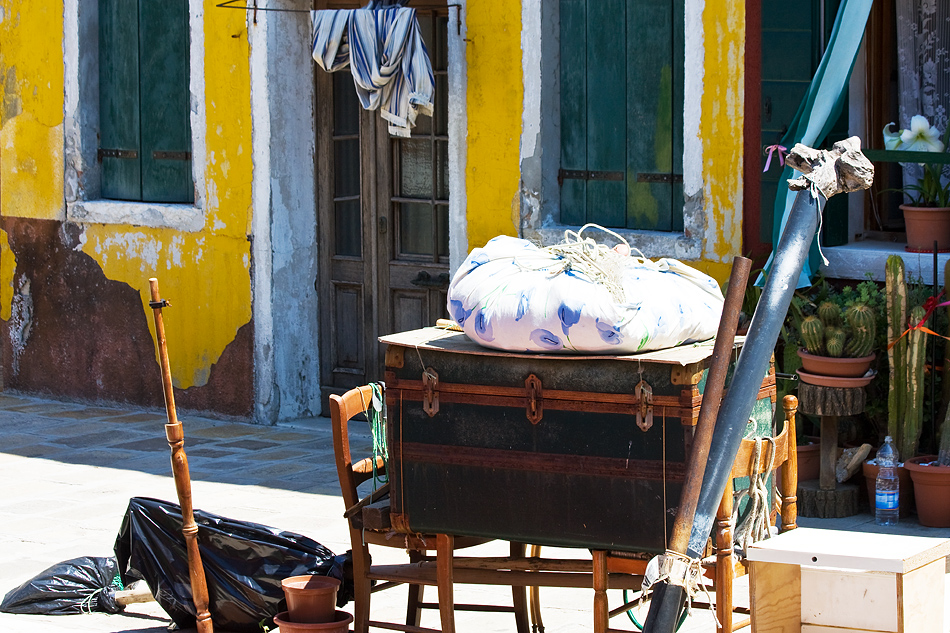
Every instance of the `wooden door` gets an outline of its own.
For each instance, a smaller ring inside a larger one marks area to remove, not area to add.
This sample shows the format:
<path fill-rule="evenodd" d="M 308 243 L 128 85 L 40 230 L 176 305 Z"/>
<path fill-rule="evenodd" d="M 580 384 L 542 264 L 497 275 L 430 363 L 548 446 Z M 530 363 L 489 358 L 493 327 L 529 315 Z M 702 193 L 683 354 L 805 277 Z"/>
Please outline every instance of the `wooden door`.
<path fill-rule="evenodd" d="M 409 140 L 390 137 L 387 126 L 378 113 L 361 110 L 348 70 L 329 75 L 316 69 L 317 109 L 317 151 L 319 270 L 316 283 L 320 293 L 320 344 L 322 396 L 325 401 L 330 393 L 340 393 L 355 386 L 382 379 L 383 348 L 376 339 L 382 335 L 430 325 L 446 314 L 446 290 L 448 285 L 447 20 L 443 12 L 416 12 L 436 77 L 433 117 L 420 116 Z"/>

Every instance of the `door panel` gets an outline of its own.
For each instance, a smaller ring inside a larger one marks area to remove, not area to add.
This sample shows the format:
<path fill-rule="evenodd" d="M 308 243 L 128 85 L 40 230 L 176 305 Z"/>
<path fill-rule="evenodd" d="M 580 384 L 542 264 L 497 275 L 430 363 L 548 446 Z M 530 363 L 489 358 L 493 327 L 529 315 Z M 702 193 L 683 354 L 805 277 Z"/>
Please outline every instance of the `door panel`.
<path fill-rule="evenodd" d="M 448 252 L 447 17 L 432 11 L 416 11 L 435 74 L 434 117 L 420 116 L 410 139 L 392 138 L 377 112 L 365 112 L 360 109 L 349 72 L 339 72 L 331 77 L 317 69 L 317 113 L 318 230 L 321 258 L 318 284 L 321 289 L 320 349 L 323 397 L 382 378 L 383 349 L 377 340 L 380 335 L 428 326 L 444 316 L 448 281 Z"/>

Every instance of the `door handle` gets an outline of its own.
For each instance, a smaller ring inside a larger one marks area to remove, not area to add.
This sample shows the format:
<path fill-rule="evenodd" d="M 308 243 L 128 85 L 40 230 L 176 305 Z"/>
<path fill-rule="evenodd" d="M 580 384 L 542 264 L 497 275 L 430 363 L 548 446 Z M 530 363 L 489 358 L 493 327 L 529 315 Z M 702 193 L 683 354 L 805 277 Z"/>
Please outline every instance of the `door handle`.
<path fill-rule="evenodd" d="M 413 285 L 422 288 L 447 288 L 449 284 L 449 273 L 440 273 L 437 277 L 433 277 L 428 271 L 423 270 L 418 272 L 417 276 L 409 282 Z"/>

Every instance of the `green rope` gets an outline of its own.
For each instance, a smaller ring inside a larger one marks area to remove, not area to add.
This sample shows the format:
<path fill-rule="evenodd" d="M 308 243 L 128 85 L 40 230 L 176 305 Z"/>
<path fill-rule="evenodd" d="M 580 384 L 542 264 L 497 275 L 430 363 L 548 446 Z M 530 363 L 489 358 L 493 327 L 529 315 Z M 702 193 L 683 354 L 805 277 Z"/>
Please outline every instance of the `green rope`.
<path fill-rule="evenodd" d="M 388 474 L 388 465 L 389 459 L 386 432 L 386 420 L 387 414 L 384 394 L 385 384 L 381 382 L 371 384 L 372 390 L 372 400 L 366 414 L 370 425 L 373 442 L 372 454 L 373 482 L 374 492 L 380 485 L 388 482 L 388 475 L 378 475 L 377 470 L 377 460 L 381 457 Z"/>

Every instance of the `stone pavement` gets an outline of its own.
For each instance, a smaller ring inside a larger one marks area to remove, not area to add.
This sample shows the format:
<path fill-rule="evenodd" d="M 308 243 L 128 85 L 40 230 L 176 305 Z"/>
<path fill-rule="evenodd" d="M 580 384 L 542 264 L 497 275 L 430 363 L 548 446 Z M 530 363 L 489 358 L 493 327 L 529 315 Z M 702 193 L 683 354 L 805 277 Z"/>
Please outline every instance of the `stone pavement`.
<path fill-rule="evenodd" d="M 0 596 L 56 562 L 80 556 L 109 556 L 130 497 L 148 496 L 177 502 L 163 426 L 164 411 L 84 405 L 8 393 L 0 394 L 0 567 Z M 271 427 L 181 415 L 192 478 L 194 507 L 235 519 L 255 522 L 308 535 L 338 554 L 350 549 L 333 456 L 329 419 L 300 420 Z M 130 606 L 124 614 L 110 615 L 98 613 L 66 616 L 0 615 L 0 631 L 38 633 L 85 631 L 100 633 L 163 633 L 171 620 L 155 602 Z M 592 590 L 541 588 L 542 618 L 547 633 L 591 630 Z M 457 621 L 459 633 L 514 632 L 514 618 L 507 614 L 458 612 Z M 405 613 L 405 590 L 395 589 L 373 596 L 374 618 L 397 620 Z M 504 588 L 460 586 L 455 591 L 456 602 L 510 603 L 510 591 Z M 709 611 L 696 610 L 682 630 L 686 633 L 715 631 Z M 476 555 L 506 555 L 507 544 L 491 543 L 469 551 Z M 803 524 L 847 529 L 871 518 L 865 515 L 838 524 L 804 520 Z M 368 451 L 372 441 L 367 429 L 354 435 L 354 453 Z M 544 548 L 544 556 L 587 557 L 587 551 Z M 398 562 L 405 559 L 400 550 L 384 548 L 377 562 Z M 423 614 L 423 626 L 438 627 L 437 611 Z M 611 625 L 630 628 L 623 616 L 613 619 Z M 948 537 L 949 533 L 916 527 L 928 534 Z M 610 604 L 620 604 L 620 592 L 610 592 Z M 429 599 L 435 599 L 435 588 L 427 590 Z M 915 526 L 902 523 L 902 529 L 913 530 Z"/>

